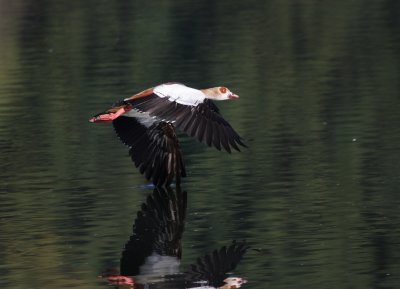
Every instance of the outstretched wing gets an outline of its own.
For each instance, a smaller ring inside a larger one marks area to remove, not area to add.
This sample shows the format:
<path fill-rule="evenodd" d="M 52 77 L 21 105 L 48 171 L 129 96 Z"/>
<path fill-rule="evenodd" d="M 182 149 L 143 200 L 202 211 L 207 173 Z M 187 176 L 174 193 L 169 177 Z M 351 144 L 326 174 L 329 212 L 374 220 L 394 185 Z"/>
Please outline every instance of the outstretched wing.
<path fill-rule="evenodd" d="M 175 191 L 170 188 L 165 190 L 160 188 L 155 188 L 152 195 L 148 196 L 146 203 L 143 203 L 141 209 L 138 213 L 133 228 L 133 232 L 123 251 L 120 266 L 121 275 L 132 276 L 140 274 L 140 267 L 146 263 L 146 259 L 155 254 L 162 256 L 167 256 L 174 257 L 179 261 L 181 257 L 181 240 L 184 228 L 184 224 L 186 216 L 187 200 L 187 193 L 178 187 Z"/>
<path fill-rule="evenodd" d="M 207 283 L 216 287 L 222 286 L 224 284 L 224 280 L 228 277 L 227 273 L 228 273 L 235 269 L 235 268 L 242 258 L 246 251 L 250 247 L 244 242 L 239 242 L 233 241 L 231 245 L 222 247 L 220 250 L 215 250 L 210 254 L 205 255 L 201 258 L 198 258 L 195 264 L 190 265 L 190 268 L 186 272 L 188 279 L 192 281 L 207 281 Z"/>
<path fill-rule="evenodd" d="M 147 179 L 151 179 L 156 186 L 169 185 L 175 179 L 178 184 L 181 177 L 185 177 L 186 175 L 183 159 L 178 140 L 176 136 L 174 127 L 171 123 L 163 122 L 154 122 L 148 127 L 137 119 L 139 118 L 121 116 L 113 120 L 115 130 L 121 141 L 130 147 L 129 153 L 135 165 L 139 170 Z"/>
<path fill-rule="evenodd" d="M 241 138 L 228 122 L 223 118 L 215 104 L 210 99 L 203 99 L 190 105 L 180 102 L 174 100 L 170 97 L 160 97 L 153 93 L 136 99 L 134 96 L 124 101 L 139 111 L 149 113 L 150 116 L 166 121 L 173 122 L 175 126 L 190 136 L 195 138 L 199 141 L 204 143 L 211 147 L 213 146 L 220 150 L 223 148 L 230 153 L 232 148 L 239 151 L 239 145 L 246 147 Z"/>

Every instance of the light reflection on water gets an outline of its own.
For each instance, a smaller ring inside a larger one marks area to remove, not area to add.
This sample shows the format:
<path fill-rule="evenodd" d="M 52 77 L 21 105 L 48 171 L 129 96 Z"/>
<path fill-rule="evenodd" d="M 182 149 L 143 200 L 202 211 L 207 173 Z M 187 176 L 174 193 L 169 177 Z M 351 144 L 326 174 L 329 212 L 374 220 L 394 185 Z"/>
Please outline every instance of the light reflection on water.
<path fill-rule="evenodd" d="M 249 149 L 231 155 L 215 151 L 182 136 L 181 140 L 189 177 L 184 180 L 183 188 L 189 192 L 186 230 L 183 239 L 183 265 L 233 239 L 246 239 L 257 251 L 250 251 L 236 270 L 250 281 L 244 286 L 253 288 L 398 288 L 400 266 L 398 253 L 399 225 L 398 209 L 400 127 L 398 91 L 399 30 L 396 3 L 355 1 L 332 4 L 301 1 L 297 4 L 268 2 L 265 6 L 248 6 L 239 1 L 228 3 L 192 3 L 179 5 L 171 1 L 149 10 L 148 4 L 107 2 L 79 4 L 16 1 L 13 5 L 0 0 L 2 10 L 0 19 L 0 61 L 0 180 L 0 288 L 105 288 L 105 284 L 95 278 L 103 269 L 118 265 L 122 246 L 131 232 L 132 223 L 141 203 L 152 190 L 131 163 L 125 147 L 119 142 L 110 126 L 93 126 L 86 119 L 115 101 L 155 84 L 173 80 L 197 87 L 226 85 L 242 97 L 236 101 L 218 103 L 223 115 L 245 139 Z"/>

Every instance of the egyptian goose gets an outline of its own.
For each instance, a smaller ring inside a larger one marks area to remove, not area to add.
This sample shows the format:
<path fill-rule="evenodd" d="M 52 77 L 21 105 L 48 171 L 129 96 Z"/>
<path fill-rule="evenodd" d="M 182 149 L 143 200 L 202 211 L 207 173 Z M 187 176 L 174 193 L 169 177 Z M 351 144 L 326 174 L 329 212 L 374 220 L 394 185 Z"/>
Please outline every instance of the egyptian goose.
<path fill-rule="evenodd" d="M 164 184 L 168 185 L 175 179 L 178 184 L 181 177 L 186 176 L 185 168 L 175 129 L 175 127 L 209 146 L 213 146 L 219 150 L 224 149 L 230 153 L 232 148 L 239 151 L 239 145 L 246 147 L 241 138 L 227 121 L 223 118 L 213 100 L 221 100 L 236 99 L 240 97 L 225 87 L 217 87 L 197 90 L 178 83 L 167 83 L 150 88 L 114 104 L 111 108 L 91 118 L 89 122 L 113 122 L 114 128 L 121 141 L 129 147 L 129 153 L 135 165 L 146 178 L 153 181 L 155 185 L 160 186 Z"/>
<path fill-rule="evenodd" d="M 133 227 L 133 232 L 123 250 L 120 265 L 120 270 L 108 270 L 100 276 L 115 285 L 130 285 L 135 288 L 198 288 L 202 284 L 206 284 L 212 288 L 238 288 L 247 281 L 242 278 L 229 275 L 241 260 L 248 248 L 246 242 L 234 242 L 199 258 L 185 270 L 179 270 L 182 253 L 182 240 L 185 224 L 187 204 L 187 193 L 177 186 L 176 191 L 169 187 L 165 189 L 156 186 L 152 194 L 148 196 L 146 202 L 142 204 L 141 209 L 137 214 Z"/>

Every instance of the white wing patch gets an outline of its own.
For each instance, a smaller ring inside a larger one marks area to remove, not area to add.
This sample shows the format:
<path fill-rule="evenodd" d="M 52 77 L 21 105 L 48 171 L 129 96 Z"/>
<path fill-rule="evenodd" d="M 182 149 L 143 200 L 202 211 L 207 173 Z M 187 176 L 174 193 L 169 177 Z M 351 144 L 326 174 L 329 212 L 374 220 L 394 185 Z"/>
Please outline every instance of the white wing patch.
<path fill-rule="evenodd" d="M 139 122 L 147 128 L 148 128 L 152 125 L 157 121 L 157 118 L 155 117 L 151 117 L 149 113 L 147 112 L 143 112 L 137 110 L 137 109 L 133 109 L 123 114 L 123 116 L 128 117 L 132 117 L 139 121 Z"/>
<path fill-rule="evenodd" d="M 152 255 L 146 257 L 144 264 L 140 266 L 140 274 L 143 275 L 142 277 L 153 275 L 161 276 L 178 273 L 179 271 L 180 262 L 177 257 L 169 256 L 162 256 L 156 253 L 152 253 Z"/>
<path fill-rule="evenodd" d="M 155 94 L 162 98 L 168 98 L 168 100 L 172 102 L 174 101 L 183 105 L 196 106 L 204 101 L 205 97 L 204 93 L 199 90 L 185 86 L 185 85 L 175 83 L 173 84 L 163 84 L 155 87 L 153 91 Z"/>

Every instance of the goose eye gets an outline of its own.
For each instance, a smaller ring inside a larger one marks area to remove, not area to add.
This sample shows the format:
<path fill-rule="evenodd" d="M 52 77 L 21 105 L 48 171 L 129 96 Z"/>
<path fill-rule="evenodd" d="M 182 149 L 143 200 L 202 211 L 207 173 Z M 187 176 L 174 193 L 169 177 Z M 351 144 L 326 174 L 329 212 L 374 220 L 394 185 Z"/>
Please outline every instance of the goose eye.
<path fill-rule="evenodd" d="M 226 93 L 227 89 L 226 87 L 220 87 L 219 89 L 221 93 Z"/>

